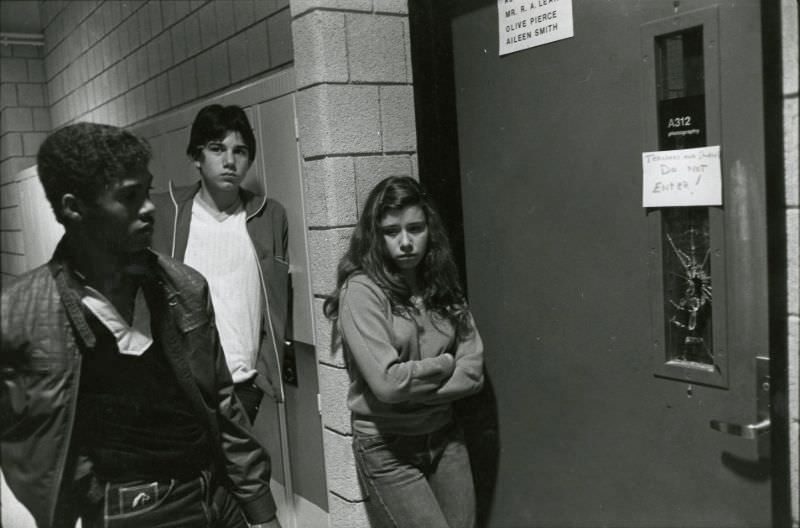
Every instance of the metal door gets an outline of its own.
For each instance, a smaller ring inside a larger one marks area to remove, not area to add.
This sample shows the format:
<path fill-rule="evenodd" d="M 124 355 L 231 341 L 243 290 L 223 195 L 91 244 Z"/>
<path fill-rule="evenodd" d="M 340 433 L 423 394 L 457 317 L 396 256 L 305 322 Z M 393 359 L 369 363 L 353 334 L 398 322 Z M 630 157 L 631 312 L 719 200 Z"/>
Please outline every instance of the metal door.
<path fill-rule="evenodd" d="M 569 526 L 755 527 L 772 525 L 768 434 L 749 426 L 768 416 L 768 328 L 760 8 L 758 2 L 573 1 L 574 37 L 503 56 L 498 56 L 498 1 L 467 2 L 451 20 L 467 275 L 470 301 L 487 348 L 487 365 L 496 403 L 498 450 L 488 525 L 498 527 Z M 660 144 L 658 53 L 671 34 L 700 27 L 699 49 L 703 59 L 705 144 L 721 146 L 723 206 L 698 208 L 703 219 L 695 221 L 690 210 L 678 211 L 678 224 L 670 223 L 671 210 L 642 208 L 642 152 L 681 146 Z M 670 353 L 669 334 L 690 323 L 685 289 L 668 289 L 673 274 L 707 290 L 708 334 L 704 337 L 709 360 Z M 694 256 L 693 234 L 701 233 L 706 245 Z M 708 276 L 685 277 L 692 262 Z"/>

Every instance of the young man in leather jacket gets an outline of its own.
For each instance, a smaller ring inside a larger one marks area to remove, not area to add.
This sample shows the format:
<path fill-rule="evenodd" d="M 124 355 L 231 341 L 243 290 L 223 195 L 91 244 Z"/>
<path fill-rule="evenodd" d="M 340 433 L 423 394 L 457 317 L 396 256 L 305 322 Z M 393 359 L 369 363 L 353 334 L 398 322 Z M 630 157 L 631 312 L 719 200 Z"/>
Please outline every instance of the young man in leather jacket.
<path fill-rule="evenodd" d="M 152 178 L 147 168 L 151 155 L 148 143 L 127 131 L 107 125 L 79 123 L 55 131 L 42 145 L 37 158 L 39 175 L 54 212 L 66 231 L 50 262 L 15 279 L 2 293 L 0 368 L 0 463 L 9 488 L 34 516 L 39 527 L 72 527 L 80 517 L 83 527 L 245 527 L 249 523 L 278 528 L 275 504 L 270 492 L 270 458 L 252 436 L 248 419 L 236 395 L 220 344 L 206 281 L 194 269 L 149 251 L 155 215 L 149 192 Z"/>

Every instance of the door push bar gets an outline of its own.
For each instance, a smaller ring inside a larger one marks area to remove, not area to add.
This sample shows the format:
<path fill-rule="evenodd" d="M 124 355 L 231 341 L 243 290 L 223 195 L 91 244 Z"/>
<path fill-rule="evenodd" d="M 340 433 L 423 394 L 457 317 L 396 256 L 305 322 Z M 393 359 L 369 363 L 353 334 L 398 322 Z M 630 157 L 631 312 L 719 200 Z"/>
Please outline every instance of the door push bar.
<path fill-rule="evenodd" d="M 761 434 L 769 431 L 771 423 L 769 417 L 755 424 L 751 424 L 743 425 L 724 422 L 717 420 L 711 420 L 710 423 L 711 428 L 721 432 L 747 439 L 755 439 Z"/>
<path fill-rule="evenodd" d="M 769 411 L 770 409 L 770 395 L 769 391 L 770 387 L 769 376 L 769 357 L 756 356 L 756 372 L 758 385 L 757 396 L 757 413 L 759 421 L 757 423 L 744 425 L 731 423 L 718 420 L 710 420 L 710 427 L 714 430 L 751 440 L 758 438 L 760 435 L 769 431 L 771 424 Z"/>

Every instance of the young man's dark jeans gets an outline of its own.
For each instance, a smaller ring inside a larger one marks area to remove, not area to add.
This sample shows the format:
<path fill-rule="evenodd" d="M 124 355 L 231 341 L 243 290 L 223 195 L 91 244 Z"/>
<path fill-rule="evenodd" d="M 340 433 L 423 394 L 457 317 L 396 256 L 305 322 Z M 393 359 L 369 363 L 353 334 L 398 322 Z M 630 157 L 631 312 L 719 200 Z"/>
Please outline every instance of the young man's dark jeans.
<path fill-rule="evenodd" d="M 222 487 L 215 484 L 209 471 L 203 471 L 198 477 L 182 480 L 173 479 L 156 482 L 139 481 L 124 483 L 109 483 L 101 484 L 102 499 L 84 508 L 80 513 L 82 528 L 247 528 L 247 524 L 238 506 L 231 495 Z"/>
<path fill-rule="evenodd" d="M 473 528 L 475 524 L 475 497 L 470 465 L 462 431 L 457 426 L 450 426 L 430 434 L 410 436 L 402 435 L 370 435 L 354 434 L 353 447 L 362 483 L 369 497 L 367 505 L 374 528 Z"/>

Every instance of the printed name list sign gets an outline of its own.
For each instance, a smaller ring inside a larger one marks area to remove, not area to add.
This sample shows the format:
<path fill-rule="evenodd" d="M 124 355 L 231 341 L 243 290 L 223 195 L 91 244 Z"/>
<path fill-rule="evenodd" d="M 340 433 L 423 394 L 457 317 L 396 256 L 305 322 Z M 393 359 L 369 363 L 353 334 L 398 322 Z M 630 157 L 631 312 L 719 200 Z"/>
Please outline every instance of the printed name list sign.
<path fill-rule="evenodd" d="M 572 0 L 498 0 L 499 40 L 499 55 L 503 55 L 556 41 L 574 36 L 573 27 Z"/>
<path fill-rule="evenodd" d="M 720 146 L 642 153 L 643 175 L 643 207 L 713 206 L 722 204 L 720 157 Z"/>

